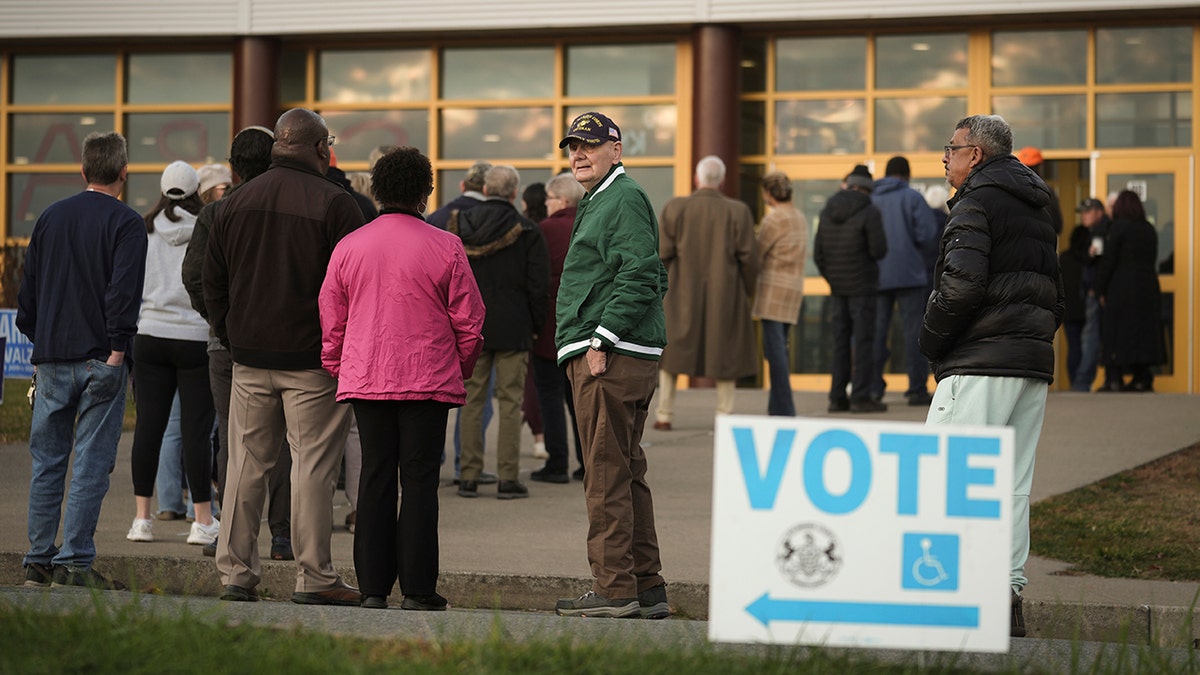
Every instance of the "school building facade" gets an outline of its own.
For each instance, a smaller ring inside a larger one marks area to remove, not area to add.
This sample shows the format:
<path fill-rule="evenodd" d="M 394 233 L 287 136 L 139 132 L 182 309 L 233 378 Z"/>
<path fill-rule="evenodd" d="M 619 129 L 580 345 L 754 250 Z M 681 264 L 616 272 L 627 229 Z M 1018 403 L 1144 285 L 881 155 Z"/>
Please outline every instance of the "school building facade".
<path fill-rule="evenodd" d="M 731 173 L 725 189 L 763 213 L 757 180 L 768 170 L 784 170 L 795 180 L 797 200 L 814 233 L 822 204 L 856 163 L 868 163 L 878 178 L 889 156 L 907 156 L 917 189 L 943 183 L 942 149 L 959 117 L 997 112 L 1015 127 L 1015 147 L 1038 146 L 1046 160 L 1044 173 L 1064 206 L 1064 246 L 1081 199 L 1127 188 L 1138 191 L 1158 232 L 1168 362 L 1155 379 L 1157 391 L 1196 393 L 1200 383 L 1200 280 L 1196 275 L 1197 137 L 1192 103 L 1200 96 L 1200 7 L 1193 2 L 1148 0 L 1131 9 L 1129 2 L 1065 0 L 958 3 L 913 2 L 784 0 L 665 0 L 592 4 L 530 0 L 419 2 L 412 0 L 212 0 L 202 3 L 120 0 L 97 5 L 66 0 L 42 0 L 36 3 L 0 2 L 0 229 L 4 234 L 3 299 L 14 299 L 23 247 L 42 208 L 80 189 L 79 146 L 87 132 L 116 129 L 130 140 L 131 176 L 124 197 L 139 212 L 155 203 L 160 171 L 174 159 L 200 164 L 225 161 L 233 133 L 250 124 L 272 126 L 280 111 L 299 105 L 322 113 L 336 137 L 339 166 L 348 172 L 366 170 L 369 151 L 379 145 L 413 145 L 429 156 L 435 168 L 435 205 L 452 199 L 464 170 L 477 159 L 514 164 L 526 183 L 544 181 L 568 165 L 556 143 L 574 115 L 593 108 L 610 114 L 623 128 L 626 166 L 660 208 L 670 197 L 691 192 L 693 163 L 708 153 L 723 157 Z M 795 386 L 819 391 L 829 385 L 828 287 L 810 263 L 804 310 L 791 337 Z M 903 388 L 902 348 L 888 366 L 891 389 Z"/>

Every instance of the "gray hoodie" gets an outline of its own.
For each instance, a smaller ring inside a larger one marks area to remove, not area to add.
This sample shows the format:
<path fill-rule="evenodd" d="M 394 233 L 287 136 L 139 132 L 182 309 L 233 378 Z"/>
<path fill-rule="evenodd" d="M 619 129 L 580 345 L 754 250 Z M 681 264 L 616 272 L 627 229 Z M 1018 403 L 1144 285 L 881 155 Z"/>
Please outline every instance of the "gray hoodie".
<path fill-rule="evenodd" d="M 144 287 L 138 327 L 139 334 L 163 338 L 206 342 L 209 333 L 208 324 L 192 306 L 182 281 L 181 270 L 184 255 L 194 227 L 196 216 L 178 207 L 175 212 L 181 219 L 174 223 L 161 211 L 154 219 L 154 232 L 150 233 L 146 261 Z"/>

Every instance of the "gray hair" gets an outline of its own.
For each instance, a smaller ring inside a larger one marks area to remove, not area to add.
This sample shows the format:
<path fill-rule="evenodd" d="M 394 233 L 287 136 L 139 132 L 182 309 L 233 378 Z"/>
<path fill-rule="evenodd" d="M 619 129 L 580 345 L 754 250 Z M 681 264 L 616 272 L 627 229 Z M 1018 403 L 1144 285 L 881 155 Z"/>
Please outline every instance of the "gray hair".
<path fill-rule="evenodd" d="M 699 185 L 706 187 L 715 187 L 720 185 L 724 181 L 726 173 L 726 167 L 723 161 L 718 157 L 714 155 L 703 157 L 696 165 L 696 174 Z"/>
<path fill-rule="evenodd" d="M 545 188 L 547 194 L 552 194 L 561 199 L 569 206 L 577 206 L 579 202 L 583 197 L 585 193 L 585 188 L 569 173 L 555 175 L 546 183 Z"/>
<path fill-rule="evenodd" d="M 485 175 L 492 166 L 489 162 L 483 161 L 477 161 L 468 169 L 462 183 L 465 191 L 481 191 L 484 185 Z"/>
<path fill-rule="evenodd" d="M 965 128 L 969 131 L 966 140 L 980 148 L 987 157 L 1002 157 L 1012 154 L 1013 135 L 1012 130 L 1008 123 L 999 115 L 976 115 L 963 118 L 955 126 L 955 130 Z"/>
<path fill-rule="evenodd" d="M 90 183 L 100 185 L 110 185 L 119 181 L 121 171 L 128 163 L 128 148 L 126 139 L 118 132 L 93 132 L 84 138 L 82 150 L 82 168 L 85 179 Z"/>
<path fill-rule="evenodd" d="M 484 177 L 483 188 L 483 193 L 490 197 L 502 197 L 510 200 L 515 197 L 520 183 L 519 172 L 512 165 L 496 165 L 489 168 Z"/>

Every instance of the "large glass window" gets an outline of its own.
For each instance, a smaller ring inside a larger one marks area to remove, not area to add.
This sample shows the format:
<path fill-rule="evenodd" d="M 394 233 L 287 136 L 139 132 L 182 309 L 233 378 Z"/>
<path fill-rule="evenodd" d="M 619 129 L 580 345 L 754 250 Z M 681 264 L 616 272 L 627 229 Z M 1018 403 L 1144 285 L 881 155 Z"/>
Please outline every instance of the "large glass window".
<path fill-rule="evenodd" d="M 432 71 L 430 50 L 365 50 L 343 51 L 329 50 L 321 53 L 318 70 L 319 96 L 324 103 L 340 103 L 379 101 L 424 101 L 430 98 Z"/>
<path fill-rule="evenodd" d="M 647 105 L 625 106 L 605 106 L 604 111 L 620 128 L 622 137 L 622 154 L 626 157 L 657 156 L 672 156 L 675 152 L 676 138 L 678 121 L 676 107 L 672 105 Z M 584 106 L 574 106 L 566 109 L 565 120 L 571 120 L 592 108 Z M 561 133 L 555 139 L 561 138 Z"/>
<path fill-rule="evenodd" d="M 1192 29 L 1188 26 L 1154 28 L 1101 28 L 1096 31 L 1097 55 L 1096 80 L 1100 84 L 1184 83 L 1192 81 Z"/>
<path fill-rule="evenodd" d="M 1159 93 L 1138 93 L 1104 94 L 1096 95 L 1096 146 L 1103 148 L 1141 147 L 1182 147 L 1192 145 L 1192 98 L 1190 93 L 1163 92 Z"/>
<path fill-rule="evenodd" d="M 321 112 L 331 133 L 337 137 L 335 150 L 340 162 L 366 160 L 371 151 L 381 145 L 394 146 L 411 146 L 420 149 L 422 153 L 428 154 L 429 122 L 427 110 L 393 110 L 375 111 Z"/>
<path fill-rule="evenodd" d="M 82 141 L 88 134 L 96 131 L 107 132 L 114 130 L 112 114 L 16 114 L 11 117 L 11 136 L 9 161 L 18 165 L 43 164 L 79 164 L 81 160 Z"/>
<path fill-rule="evenodd" d="M 176 53 L 164 54 L 136 53 L 129 56 L 128 65 L 127 102 L 136 104 L 229 103 L 232 97 L 232 56 L 228 53 Z"/>
<path fill-rule="evenodd" d="M 842 37 L 782 38 L 776 41 L 775 76 L 775 87 L 777 91 L 849 90 L 865 88 L 866 82 L 866 59 L 867 39 L 861 36 Z"/>
<path fill-rule="evenodd" d="M 229 141 L 229 114 L 222 112 L 210 113 L 147 113 L 131 114 L 126 117 L 126 135 L 131 163 L 167 163 L 177 160 L 198 164 L 222 161 L 228 155 Z"/>
<path fill-rule="evenodd" d="M 1084 94 L 1061 95 L 995 96 L 992 101 L 993 112 L 1003 117 L 1012 127 L 1014 137 L 1021 146 L 1031 145 L 1042 149 L 1083 148 L 1087 146 L 1086 132 L 1087 126 L 1087 100 Z"/>
<path fill-rule="evenodd" d="M 876 87 L 882 89 L 942 89 L 967 87 L 967 35 L 963 33 L 947 33 L 943 34 L 911 34 L 879 37 L 876 41 Z"/>
<path fill-rule="evenodd" d="M 67 174 L 49 174 L 9 173 L 8 198 L 10 207 L 9 214 L 9 233 L 11 237 L 25 238 L 30 236 L 40 214 L 52 203 L 80 192 L 86 185 L 78 171 Z"/>
<path fill-rule="evenodd" d="M 87 54 L 83 55 L 17 55 L 13 57 L 12 103 L 19 104 L 59 105 L 104 103 L 111 104 L 115 101 L 116 56 L 112 54 Z"/>
<path fill-rule="evenodd" d="M 552 97 L 555 89 L 555 53 L 553 47 L 521 47 L 517 48 L 448 48 L 443 51 L 441 77 L 443 98 L 453 100 L 504 100 Z"/>
<path fill-rule="evenodd" d="M 548 107 L 531 108 L 446 108 L 441 113 L 441 137 L 442 159 L 469 160 L 498 157 L 544 159 L 556 144 L 552 110 Z"/>
<path fill-rule="evenodd" d="M 610 96 L 663 95 L 675 93 L 675 44 L 655 44 L 651 45 L 601 45 L 568 47 L 566 57 L 567 79 L 566 93 L 570 96 Z"/>
<path fill-rule="evenodd" d="M 955 97 L 937 98 L 918 98 L 878 99 L 876 103 L 875 128 L 876 152 L 930 152 L 940 149 L 953 130 L 954 124 L 966 114 L 966 98 Z"/>
<path fill-rule="evenodd" d="M 782 154 L 809 153 L 846 153 L 863 152 L 865 148 L 866 116 L 865 101 L 858 99 L 834 99 L 830 100 L 794 100 L 778 101 L 776 105 L 775 140 L 775 152 Z"/>
<path fill-rule="evenodd" d="M 1082 29 L 1055 31 L 996 31 L 992 37 L 992 83 L 996 86 L 1025 86 L 1082 85 L 1086 83 L 1088 46 L 1087 31 Z"/>

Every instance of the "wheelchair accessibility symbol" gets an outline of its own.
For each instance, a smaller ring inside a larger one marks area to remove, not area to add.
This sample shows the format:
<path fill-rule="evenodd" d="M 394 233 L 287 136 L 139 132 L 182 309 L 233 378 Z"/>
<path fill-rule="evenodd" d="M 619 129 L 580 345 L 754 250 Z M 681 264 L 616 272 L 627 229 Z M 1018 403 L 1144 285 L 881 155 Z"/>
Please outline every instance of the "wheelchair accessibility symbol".
<path fill-rule="evenodd" d="M 954 591 L 958 589 L 959 571 L 959 537 L 955 535 L 946 535 L 926 533 L 906 533 L 903 538 L 902 579 L 902 588 L 916 590 Z"/>

